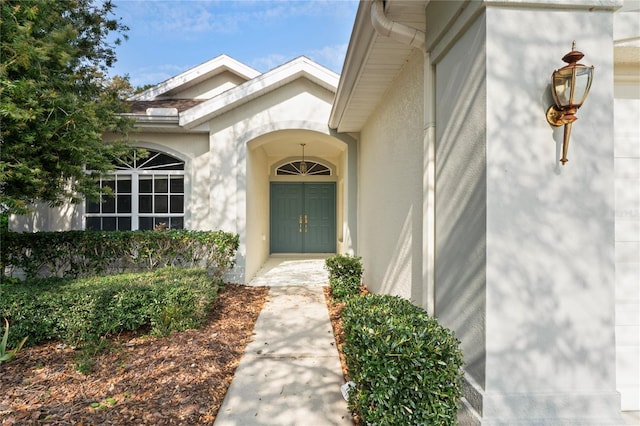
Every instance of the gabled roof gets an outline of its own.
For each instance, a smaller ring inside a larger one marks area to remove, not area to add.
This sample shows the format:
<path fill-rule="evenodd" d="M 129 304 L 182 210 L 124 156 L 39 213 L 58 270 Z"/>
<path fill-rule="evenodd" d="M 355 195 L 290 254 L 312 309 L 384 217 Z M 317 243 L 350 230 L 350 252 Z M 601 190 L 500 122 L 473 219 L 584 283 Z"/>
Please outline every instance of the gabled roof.
<path fill-rule="evenodd" d="M 277 89 L 299 78 L 305 78 L 335 94 L 339 78 L 337 74 L 305 57 L 299 57 L 238 86 L 228 90 L 202 103 L 187 110 L 180 114 L 179 125 L 186 128 L 193 128 L 226 112 Z"/>
<path fill-rule="evenodd" d="M 170 128 L 188 130 L 193 129 L 213 118 L 275 90 L 300 78 L 304 78 L 335 94 L 339 79 L 339 75 L 305 57 L 300 57 L 262 74 L 240 63 L 225 55 L 221 55 L 201 65 L 172 78 L 129 99 L 131 110 L 127 115 L 134 116 L 139 126 L 143 126 L 149 129 L 158 128 L 166 130 Z M 190 87 L 229 70 L 247 80 L 208 99 L 183 99 L 170 97 Z"/>
<path fill-rule="evenodd" d="M 240 77 L 245 80 L 250 80 L 260 75 L 260 72 L 226 55 L 220 55 L 206 62 L 188 70 L 134 96 L 129 100 L 136 101 L 149 101 L 154 100 L 158 97 L 173 91 L 183 90 L 221 73 L 226 72 L 230 72 Z"/>

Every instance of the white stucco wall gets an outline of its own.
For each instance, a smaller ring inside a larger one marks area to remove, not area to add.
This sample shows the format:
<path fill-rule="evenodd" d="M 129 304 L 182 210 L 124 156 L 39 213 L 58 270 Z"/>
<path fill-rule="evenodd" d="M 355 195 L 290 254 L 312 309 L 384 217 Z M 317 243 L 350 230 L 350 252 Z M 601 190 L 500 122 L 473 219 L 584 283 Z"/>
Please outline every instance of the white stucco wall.
<path fill-rule="evenodd" d="M 615 67 L 614 84 L 615 172 L 615 235 L 616 247 L 615 251 L 616 273 L 616 370 L 617 388 L 621 394 L 621 405 L 623 410 L 640 411 L 640 54 L 640 6 L 638 2 L 625 1 L 625 6 L 614 15 L 614 36 L 616 41 L 614 53 Z"/>
<path fill-rule="evenodd" d="M 268 164 L 261 164 L 257 170 L 263 170 L 264 174 L 247 173 L 248 167 L 256 167 L 256 161 L 269 161 L 257 151 L 249 153 L 247 145 L 265 135 L 283 130 L 304 129 L 329 135 L 327 123 L 333 98 L 333 93 L 305 79 L 299 79 L 220 116 L 211 121 L 209 144 L 211 154 L 209 223 L 211 227 L 239 233 L 240 237 L 240 246 L 234 275 L 238 280 L 245 281 L 257 271 L 265 254 L 263 243 L 269 246 L 266 217 L 268 219 Z M 248 225 L 254 214 L 262 214 L 260 221 Z M 252 210 L 253 203 L 264 211 Z M 252 203 L 249 211 L 249 198 Z"/>
<path fill-rule="evenodd" d="M 359 253 L 363 258 L 364 274 L 363 279 L 366 286 L 373 292 L 397 295 L 419 302 L 423 300 L 422 292 L 426 290 L 422 279 L 422 221 L 423 131 L 424 116 L 423 107 L 423 83 L 424 55 L 416 50 L 385 95 L 383 101 L 368 120 L 361 132 L 358 155 L 358 174 L 360 178 L 358 184 L 358 241 Z"/>
<path fill-rule="evenodd" d="M 640 118 L 640 98 L 619 99 L 615 100 L 615 166 L 616 170 L 615 193 L 615 211 L 616 223 L 615 230 L 616 250 L 615 254 L 616 266 L 616 339 L 617 373 L 617 387 L 621 394 L 623 410 L 640 410 L 640 192 Z"/>
<path fill-rule="evenodd" d="M 210 99 L 225 91 L 233 88 L 245 82 L 246 80 L 233 73 L 226 71 L 183 90 L 171 94 L 171 97 L 175 99 L 199 99 L 203 100 Z"/>
<path fill-rule="evenodd" d="M 487 160 L 486 371 L 483 410 L 485 418 L 519 419 L 525 410 L 549 421 L 563 417 L 584 424 L 601 424 L 619 419 L 619 397 L 615 390 L 614 293 L 614 242 L 613 93 L 613 10 L 528 9 L 487 7 Z M 567 165 L 561 166 L 559 162 L 563 130 L 549 127 L 544 114 L 550 103 L 549 84 L 551 72 L 565 64 L 559 59 L 570 50 L 572 39 L 586 56 L 581 62 L 595 65 L 595 79 L 587 102 L 578 112 L 579 119 L 573 127 Z"/>
<path fill-rule="evenodd" d="M 610 424 L 619 421 L 619 396 L 615 390 L 614 313 L 614 259 L 613 73 L 612 10 L 494 6 L 489 3 L 476 20 L 462 27 L 462 34 L 446 34 L 437 46 L 436 83 L 436 316 L 461 339 L 466 365 L 466 402 L 477 411 L 461 419 L 461 424 L 532 424 L 558 424 L 561 419 L 568 424 Z M 560 58 L 570 50 L 573 38 L 586 56 L 582 62 L 596 66 L 596 77 L 588 99 L 574 124 L 567 166 L 559 165 L 562 131 L 547 124 L 544 113 L 551 102 L 549 87 L 551 73 L 564 65 Z M 558 34 L 571 34 L 560 41 Z"/>
<path fill-rule="evenodd" d="M 483 387 L 485 376 L 485 345 L 486 215 L 486 131 L 485 118 L 486 114 L 485 43 L 485 19 L 478 19 L 446 54 L 436 66 L 436 161 L 435 273 L 436 289 L 435 314 L 444 325 L 454 330 L 461 343 L 467 373 Z"/>
<path fill-rule="evenodd" d="M 76 230 L 82 229 L 84 206 L 81 204 L 69 204 L 59 207 L 51 208 L 46 204 L 40 203 L 32 207 L 31 211 L 26 215 L 10 215 L 9 227 L 12 231 L 19 232 L 59 231 Z"/>
<path fill-rule="evenodd" d="M 246 259 L 245 281 L 249 281 L 268 258 L 269 254 L 270 229 L 269 224 L 269 196 L 270 192 L 268 179 L 269 171 L 267 155 L 261 146 L 251 150 L 250 143 L 246 165 L 247 193 L 251 194 L 246 201 L 246 236 L 245 241 L 248 253 L 253 254 Z"/>

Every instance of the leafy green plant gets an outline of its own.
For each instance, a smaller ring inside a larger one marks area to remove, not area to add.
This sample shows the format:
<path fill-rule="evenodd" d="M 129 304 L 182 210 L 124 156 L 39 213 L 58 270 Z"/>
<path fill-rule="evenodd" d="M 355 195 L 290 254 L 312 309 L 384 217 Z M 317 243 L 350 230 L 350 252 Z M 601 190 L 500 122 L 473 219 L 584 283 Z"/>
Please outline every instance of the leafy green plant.
<path fill-rule="evenodd" d="M 329 280 L 332 296 L 338 301 L 342 301 L 359 294 L 363 270 L 361 258 L 338 254 L 330 257 L 325 260 L 325 267 L 329 273 Z"/>
<path fill-rule="evenodd" d="M 74 357 L 74 362 L 76 371 L 82 374 L 90 374 L 95 364 L 95 358 L 100 354 L 111 350 L 115 347 L 112 343 L 103 337 L 89 340 L 82 343 L 82 345 L 76 353 Z"/>
<path fill-rule="evenodd" d="M 168 230 L 163 232 L 145 231 L 77 231 L 24 233 L 8 232 L 2 233 L 3 245 L 1 261 L 10 273 L 14 271 L 21 271 L 29 278 L 52 276 L 78 278 L 91 276 L 117 274 L 124 272 L 140 272 L 168 266 L 185 267 L 205 267 L 215 280 L 221 281 L 225 273 L 234 266 L 236 252 L 239 245 L 239 235 L 220 231 Z"/>
<path fill-rule="evenodd" d="M 364 424 L 386 425 L 407 424 L 451 425 L 456 423 L 458 406 L 461 395 L 461 368 L 463 360 L 458 341 L 450 330 L 443 327 L 423 310 L 402 298 L 385 295 L 367 295 L 352 298 L 347 301 L 341 315 L 345 334 L 344 352 L 351 379 L 357 386 L 349 392 L 349 407 L 362 419 Z"/>
<path fill-rule="evenodd" d="M 0 343 L 0 364 L 3 362 L 10 361 L 23 346 L 27 339 L 27 337 L 25 337 L 19 342 L 15 348 L 11 350 L 7 350 L 7 345 L 9 334 L 9 324 L 8 320 L 4 317 L 5 325 L 5 329 L 2 340 Z"/>
<path fill-rule="evenodd" d="M 206 270 L 201 268 L 182 268 L 168 267 L 149 272 L 124 274 L 78 279 L 48 278 L 44 279 L 31 279 L 21 283 L 3 287 L 3 303 L 0 307 L 0 315 L 9 318 L 13 325 L 12 330 L 19 335 L 30 335 L 29 343 L 34 344 L 44 340 L 61 340 L 71 345 L 83 347 L 90 343 L 100 342 L 102 338 L 124 331 L 133 331 L 143 328 L 152 329 L 158 325 L 160 330 L 156 334 L 196 327 L 204 322 L 210 309 L 218 294 L 219 286 Z"/>

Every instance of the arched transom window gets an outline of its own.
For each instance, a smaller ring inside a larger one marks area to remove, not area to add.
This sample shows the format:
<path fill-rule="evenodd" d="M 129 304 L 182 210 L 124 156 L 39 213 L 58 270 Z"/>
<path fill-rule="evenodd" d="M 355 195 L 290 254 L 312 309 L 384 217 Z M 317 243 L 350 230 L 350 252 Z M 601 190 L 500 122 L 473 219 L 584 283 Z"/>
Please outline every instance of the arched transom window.
<path fill-rule="evenodd" d="M 164 153 L 148 150 L 148 155 L 143 157 L 135 155 L 130 162 L 119 161 L 115 166 L 115 172 L 101 178 L 101 188 L 111 188 L 103 194 L 101 202 L 86 202 L 86 229 L 97 230 L 149 230 L 159 227 L 174 229 L 182 229 L 184 225 L 184 162 Z"/>
<path fill-rule="evenodd" d="M 331 169 L 325 165 L 317 162 L 309 161 L 294 161 L 292 162 L 286 163 L 280 166 L 276 170 L 276 175 L 281 176 L 302 175 L 325 176 L 331 176 Z"/>

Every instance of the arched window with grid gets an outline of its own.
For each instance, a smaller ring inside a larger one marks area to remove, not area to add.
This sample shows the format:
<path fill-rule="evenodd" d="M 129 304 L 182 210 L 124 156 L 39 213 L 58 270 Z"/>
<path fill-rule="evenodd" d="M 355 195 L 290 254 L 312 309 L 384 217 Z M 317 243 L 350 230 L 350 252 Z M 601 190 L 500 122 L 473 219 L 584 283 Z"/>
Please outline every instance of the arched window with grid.
<path fill-rule="evenodd" d="M 100 184 L 103 190 L 100 202 L 86 202 L 86 229 L 95 230 L 150 230 L 158 228 L 180 229 L 184 228 L 184 161 L 157 151 L 147 150 L 148 155 L 140 156 L 136 153 L 130 161 L 118 161 L 115 165 L 115 171 L 101 178 Z"/>
<path fill-rule="evenodd" d="M 293 161 L 279 166 L 276 170 L 276 176 L 331 176 L 331 170 L 327 165 L 312 161 L 304 161 Z"/>

